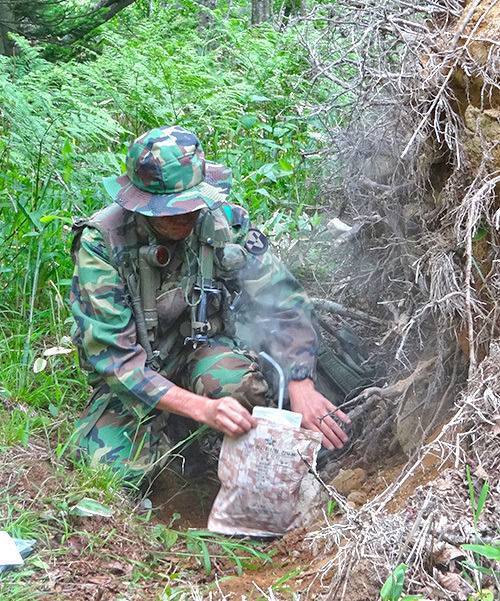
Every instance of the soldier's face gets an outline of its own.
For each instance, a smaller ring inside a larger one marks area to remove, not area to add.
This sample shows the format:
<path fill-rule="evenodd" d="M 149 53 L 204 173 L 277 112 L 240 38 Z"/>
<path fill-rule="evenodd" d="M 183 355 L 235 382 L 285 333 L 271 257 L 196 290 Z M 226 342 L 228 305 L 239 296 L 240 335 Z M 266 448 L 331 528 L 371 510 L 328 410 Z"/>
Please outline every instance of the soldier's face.
<path fill-rule="evenodd" d="M 192 231 L 200 211 L 195 211 L 188 213 L 174 216 L 158 217 L 149 217 L 148 219 L 149 223 L 159 238 L 171 240 L 181 240 L 187 238 Z"/>

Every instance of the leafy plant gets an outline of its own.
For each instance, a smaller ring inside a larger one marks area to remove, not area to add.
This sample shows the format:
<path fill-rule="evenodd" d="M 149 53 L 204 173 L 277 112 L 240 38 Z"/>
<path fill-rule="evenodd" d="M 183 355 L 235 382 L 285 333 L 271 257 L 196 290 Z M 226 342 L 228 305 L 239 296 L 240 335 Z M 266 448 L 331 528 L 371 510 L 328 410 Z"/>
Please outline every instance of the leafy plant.
<path fill-rule="evenodd" d="M 385 582 L 380 592 L 381 601 L 417 601 L 423 598 L 421 595 L 403 595 L 404 582 L 406 573 L 408 566 L 403 563 L 397 566 L 389 576 Z"/>
<path fill-rule="evenodd" d="M 166 549 L 171 549 L 179 540 L 183 540 L 188 551 L 187 555 L 197 558 L 207 575 L 211 575 L 213 558 L 221 557 L 229 560 L 235 565 L 237 573 L 241 574 L 246 566 L 256 559 L 261 563 L 268 563 L 272 561 L 271 553 L 267 553 L 261 550 L 262 543 L 251 540 L 241 541 L 222 536 L 203 530 L 195 530 L 181 531 L 173 530 L 162 525 L 156 525 L 153 530 L 153 535 Z M 185 555 L 187 554 L 177 550 L 176 555 Z"/>
<path fill-rule="evenodd" d="M 493 569 L 481 564 L 481 558 L 496 562 L 500 561 L 500 545 L 496 545 L 484 544 L 479 541 L 479 536 L 477 536 L 478 542 L 473 544 L 465 544 L 460 547 L 465 551 L 470 551 L 474 559 L 474 562 L 462 562 L 463 567 L 469 571 L 474 579 L 478 590 L 476 596 L 472 596 L 473 599 L 488 599 L 489 591 L 482 591 L 482 575 L 488 575 L 497 578 L 499 573 Z M 490 488 L 487 480 L 482 485 L 478 498 L 476 494 L 470 468 L 467 464 L 466 469 L 466 478 L 468 487 L 470 504 L 473 517 L 473 525 L 477 533 L 478 523 L 481 515 L 484 509 Z M 486 596 L 481 596 L 484 592 Z"/>
<path fill-rule="evenodd" d="M 485 503 L 489 493 L 489 484 L 486 480 L 483 484 L 479 496 L 476 500 L 476 495 L 474 485 L 471 474 L 470 468 L 467 464 L 466 469 L 466 475 L 468 487 L 470 503 L 473 515 L 474 527 L 477 528 L 478 522 L 485 505 Z"/>
<path fill-rule="evenodd" d="M 329 499 L 327 502 L 326 507 L 326 511 L 328 517 L 332 516 L 337 508 L 337 502 L 333 499 Z"/>
<path fill-rule="evenodd" d="M 500 544 L 495 545 L 481 544 L 465 544 L 461 546 L 462 549 L 470 551 L 476 554 L 491 560 L 498 562 L 500 562 Z"/>
<path fill-rule="evenodd" d="M 284 593 L 288 593 L 293 592 L 291 588 L 287 583 L 292 580 L 298 577 L 302 572 L 301 568 L 297 567 L 287 572 L 279 578 L 270 586 L 273 591 Z"/>

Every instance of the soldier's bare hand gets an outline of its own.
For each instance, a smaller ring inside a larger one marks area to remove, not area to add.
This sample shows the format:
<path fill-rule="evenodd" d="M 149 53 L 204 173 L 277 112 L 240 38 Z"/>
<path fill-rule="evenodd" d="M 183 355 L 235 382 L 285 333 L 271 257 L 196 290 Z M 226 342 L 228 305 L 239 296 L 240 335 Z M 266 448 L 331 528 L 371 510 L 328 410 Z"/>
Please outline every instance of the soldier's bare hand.
<path fill-rule="evenodd" d="M 235 399 L 231 397 L 224 397 L 219 399 L 206 399 L 205 413 L 202 421 L 211 427 L 224 433 L 232 437 L 236 437 L 248 431 L 257 425 L 255 418 Z"/>
<path fill-rule="evenodd" d="M 241 435 L 257 425 L 256 419 L 235 399 L 231 397 L 225 397 L 218 399 L 211 399 L 194 393 L 178 386 L 172 386 L 163 396 L 157 405 L 158 409 L 184 416 L 205 424 L 230 436 L 235 437 Z"/>
<path fill-rule="evenodd" d="M 303 414 L 302 427 L 304 428 L 316 431 L 323 435 L 323 444 L 327 449 L 342 448 L 349 438 L 345 431 L 342 428 L 331 416 L 333 414 L 344 423 L 350 424 L 349 417 L 340 410 L 320 393 L 315 388 L 313 381 L 308 379 L 301 381 L 290 381 L 289 388 L 291 410 Z"/>

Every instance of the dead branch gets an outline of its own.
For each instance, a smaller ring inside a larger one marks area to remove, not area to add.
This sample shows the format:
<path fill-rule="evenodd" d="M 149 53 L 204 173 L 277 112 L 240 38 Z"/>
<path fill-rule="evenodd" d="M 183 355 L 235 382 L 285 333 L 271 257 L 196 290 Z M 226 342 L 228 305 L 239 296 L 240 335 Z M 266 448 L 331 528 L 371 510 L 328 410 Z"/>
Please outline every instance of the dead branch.
<path fill-rule="evenodd" d="M 336 302 L 320 298 L 311 298 L 311 302 L 313 303 L 315 310 L 324 311 L 367 322 L 380 326 L 388 326 L 387 322 L 379 318 L 375 317 L 357 309 L 348 308 Z"/>

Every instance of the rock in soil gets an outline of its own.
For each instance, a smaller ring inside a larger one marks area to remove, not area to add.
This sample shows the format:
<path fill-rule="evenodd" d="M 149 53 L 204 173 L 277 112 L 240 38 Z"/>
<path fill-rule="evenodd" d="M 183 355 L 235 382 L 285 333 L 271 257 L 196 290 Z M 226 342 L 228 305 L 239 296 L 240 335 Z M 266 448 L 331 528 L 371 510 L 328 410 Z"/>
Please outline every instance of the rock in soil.
<path fill-rule="evenodd" d="M 361 468 L 356 468 L 354 469 L 340 470 L 339 474 L 335 477 L 331 484 L 339 493 L 346 496 L 350 494 L 352 491 L 359 490 L 365 481 L 366 481 L 367 475 L 365 470 Z"/>
<path fill-rule="evenodd" d="M 355 490 L 350 493 L 347 498 L 348 501 L 353 503 L 359 506 L 364 504 L 367 502 L 368 498 L 367 494 L 361 491 L 357 490 Z"/>

